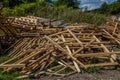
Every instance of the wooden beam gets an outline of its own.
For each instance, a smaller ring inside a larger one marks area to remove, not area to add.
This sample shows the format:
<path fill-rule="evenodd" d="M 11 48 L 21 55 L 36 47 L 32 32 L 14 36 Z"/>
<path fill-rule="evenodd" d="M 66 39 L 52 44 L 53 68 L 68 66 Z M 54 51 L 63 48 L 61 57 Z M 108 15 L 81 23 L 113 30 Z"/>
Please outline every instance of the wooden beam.
<path fill-rule="evenodd" d="M 0 65 L 0 68 L 11 67 L 18 68 L 25 67 L 25 64 L 3 64 L 5 65 Z"/>
<path fill-rule="evenodd" d="M 68 31 L 78 43 L 82 46 L 83 46 L 82 42 L 74 35 L 75 34 L 71 32 L 73 31 L 71 31 L 68 29 L 67 28 Z"/>
<path fill-rule="evenodd" d="M 68 55 L 71 59 L 78 63 L 81 67 L 86 68 L 83 63 L 79 61 L 74 57 L 67 52 L 69 51 L 67 51 L 60 46 L 60 45 L 53 41 L 50 37 L 46 36 L 45 37 L 45 38 L 58 48 L 60 50 L 64 52 L 64 54 Z"/>
<path fill-rule="evenodd" d="M 104 52 L 110 53 L 108 52 L 110 52 L 105 45 L 101 44 L 100 44 L 102 48 L 103 46 Z M 97 42 L 102 42 L 94 35 L 93 37 L 95 38 Z M 110 60 L 112 62 L 114 62 L 114 58 L 111 57 Z"/>
<path fill-rule="evenodd" d="M 116 24 L 112 34 L 114 34 L 116 31 L 118 24 L 118 22 L 116 22 Z"/>
<path fill-rule="evenodd" d="M 104 63 L 92 64 L 84 65 L 88 68 L 89 67 L 100 67 L 109 66 L 113 66 L 120 65 L 116 62 L 108 62 Z"/>
<path fill-rule="evenodd" d="M 108 32 L 104 29 L 102 30 L 113 39 L 120 45 L 120 41 L 119 41 Z"/>
<path fill-rule="evenodd" d="M 81 54 L 76 54 L 75 57 L 103 57 L 110 56 L 115 54 L 120 55 L 120 51 L 115 51 L 117 52 L 108 52 L 110 53 L 105 52 L 97 53 L 93 53 Z"/>
<path fill-rule="evenodd" d="M 78 65 L 74 60 L 73 63 L 76 68 L 79 73 L 80 71 L 80 69 Z M 72 54 L 72 53 L 68 45 L 66 45 L 66 47 L 70 55 Z M 63 35 L 61 35 L 63 42 L 65 42 L 66 41 Z"/>
<path fill-rule="evenodd" d="M 96 40 L 91 40 L 89 43 L 84 46 L 80 47 L 78 50 L 73 53 L 73 55 L 77 54 L 78 53 L 86 47 L 87 47 L 95 41 Z"/>

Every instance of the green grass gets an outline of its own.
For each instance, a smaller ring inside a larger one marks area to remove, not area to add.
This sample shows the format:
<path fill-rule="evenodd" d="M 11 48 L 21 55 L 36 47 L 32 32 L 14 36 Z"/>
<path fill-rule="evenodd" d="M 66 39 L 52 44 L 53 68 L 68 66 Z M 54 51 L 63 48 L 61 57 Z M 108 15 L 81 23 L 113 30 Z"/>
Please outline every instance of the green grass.
<path fill-rule="evenodd" d="M 85 70 L 82 70 L 83 74 L 84 72 L 91 73 L 99 73 L 100 72 L 100 68 L 96 67 L 90 67 Z"/>
<path fill-rule="evenodd" d="M 0 63 L 4 63 L 3 62 L 10 59 L 12 57 L 10 57 L 6 55 L 2 56 L 0 56 Z"/>
<path fill-rule="evenodd" d="M 9 72 L 5 73 L 1 72 L 4 70 L 0 69 L 0 80 L 29 80 L 29 78 L 21 79 L 17 79 L 17 77 L 24 75 L 20 73 L 19 72 L 14 70 L 14 71 Z"/>
<path fill-rule="evenodd" d="M 17 80 L 16 77 L 21 75 L 19 72 L 15 71 L 10 72 L 6 73 L 2 73 L 2 71 L 4 70 L 0 69 L 0 80 Z"/>
<path fill-rule="evenodd" d="M 18 78 L 16 77 L 23 75 L 17 71 L 14 71 L 16 70 L 9 72 L 5 73 L 1 72 L 4 70 L 0 68 L 0 80 L 19 80 L 15 78 Z M 3 56 L 0 56 L 0 63 L 1 63 L 7 60 L 11 59 L 12 58 L 6 55 Z M 29 80 L 27 77 L 25 80 Z"/>

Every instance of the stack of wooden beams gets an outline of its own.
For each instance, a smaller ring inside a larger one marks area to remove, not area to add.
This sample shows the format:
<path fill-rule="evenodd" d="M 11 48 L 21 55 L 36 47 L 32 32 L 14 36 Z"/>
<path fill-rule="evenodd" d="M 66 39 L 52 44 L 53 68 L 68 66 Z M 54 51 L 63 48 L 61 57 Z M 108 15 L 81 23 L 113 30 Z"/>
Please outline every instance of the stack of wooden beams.
<path fill-rule="evenodd" d="M 32 30 L 44 28 L 53 27 L 64 27 L 68 25 L 68 24 L 63 21 L 53 20 L 43 18 L 32 16 L 28 16 L 24 17 L 14 18 L 14 22 L 13 20 L 12 25 L 13 25 L 18 28 L 21 29 Z"/>
<path fill-rule="evenodd" d="M 91 27 L 82 27 L 79 26 L 75 27 L 70 27 L 56 33 L 48 35 L 44 35 L 43 37 L 31 38 L 24 38 L 19 40 L 12 46 L 7 50 L 10 51 L 9 57 L 10 55 L 12 58 L 0 64 L 0 67 L 4 69 L 3 73 L 4 72 L 8 72 L 16 69 L 22 73 L 29 75 L 31 75 L 35 77 L 39 77 L 44 74 L 52 76 L 53 75 L 60 76 L 62 77 L 70 75 L 74 73 L 81 72 L 82 69 L 86 69 L 90 67 L 105 67 L 114 66 L 114 67 L 119 65 L 118 58 L 120 54 L 120 50 L 118 49 L 114 49 L 114 47 L 116 48 L 118 47 L 120 42 L 112 36 L 111 35 L 107 30 L 103 29 L 98 30 L 94 27 L 90 26 Z"/>
<path fill-rule="evenodd" d="M 108 31 L 109 33 L 107 33 L 109 36 L 111 36 L 114 40 L 118 40 L 117 42 L 120 41 L 120 22 L 116 20 L 111 20 L 109 19 L 109 21 L 106 23 L 105 30 Z M 109 34 L 109 33 L 111 33 Z M 120 43 L 119 43 L 120 44 Z"/>

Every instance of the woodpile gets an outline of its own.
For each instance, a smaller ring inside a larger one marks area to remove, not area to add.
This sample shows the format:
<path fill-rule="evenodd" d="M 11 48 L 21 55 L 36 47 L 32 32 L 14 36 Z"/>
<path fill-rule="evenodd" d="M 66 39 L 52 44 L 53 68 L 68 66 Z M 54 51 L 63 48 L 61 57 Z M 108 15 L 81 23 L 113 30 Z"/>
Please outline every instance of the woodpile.
<path fill-rule="evenodd" d="M 13 25 L 18 28 L 23 29 L 30 30 L 34 30 L 44 28 L 55 27 L 53 28 L 58 27 L 62 27 L 62 28 L 68 25 L 68 23 L 63 22 L 65 21 L 59 20 L 61 21 L 48 19 L 32 16 L 26 16 L 27 17 L 12 18 L 15 20 L 12 22 L 12 26 Z"/>
<path fill-rule="evenodd" d="M 42 75 L 46 75 L 53 76 L 53 75 L 63 77 L 68 76 L 75 73 L 80 73 L 81 71 L 86 69 L 90 67 L 98 67 L 102 68 L 106 67 L 108 68 L 112 66 L 113 67 L 119 66 L 120 62 L 120 57 L 119 59 L 120 51 L 120 22 L 119 22 L 115 20 L 110 20 L 106 23 L 105 27 L 98 27 L 91 25 L 76 25 L 78 26 L 71 25 L 71 26 L 61 21 L 54 20 L 31 16 L 16 18 L 11 17 L 7 18 L 4 18 L 0 13 L 0 30 L 4 32 L 5 36 L 1 36 L 0 39 L 0 49 L 1 47 L 1 40 L 3 44 L 4 39 L 5 40 L 10 40 L 10 41 L 15 44 L 12 45 L 7 49 L 4 51 L 10 53 L 7 55 L 11 57 L 12 58 L 0 64 L 0 68 L 2 68 L 4 73 L 5 72 L 9 72 L 15 70 L 25 74 L 24 76 L 21 76 L 17 78 L 22 78 L 30 76 L 33 77 L 38 78 Z M 14 43 L 13 39 L 14 37 L 17 41 Z M 6 37 L 7 34 L 9 37 Z"/>
<path fill-rule="evenodd" d="M 43 35 L 47 35 L 59 32 L 60 31 L 62 31 L 63 27 L 64 27 L 69 24 L 64 23 L 64 21 L 60 21 L 47 19 L 38 17 L 31 16 L 15 18 L 16 17 L 4 17 L 1 13 L 0 16 L 0 45 L 4 45 L 2 47 L 6 45 L 12 45 L 10 44 L 16 42 L 14 41 L 20 38 L 29 37 L 40 37 L 40 36 L 42 37 Z M 54 28 L 49 28 L 49 27 L 53 27 Z"/>
<path fill-rule="evenodd" d="M 119 66 L 119 62 L 120 62 L 119 58 L 120 52 L 120 42 L 119 38 L 118 38 L 111 33 L 111 30 L 109 30 L 109 28 L 104 27 L 104 28 L 92 26 L 70 26 L 68 27 L 63 29 L 57 32 L 52 34 L 40 36 L 39 34 L 37 37 L 27 37 L 19 39 L 19 40 L 8 49 L 5 51 L 10 52 L 9 55 L 12 58 L 0 64 L 0 67 L 4 69 L 3 72 L 8 72 L 13 70 L 17 70 L 21 72 L 22 73 L 27 74 L 18 78 L 21 78 L 31 76 L 37 78 L 38 78 L 42 75 L 48 75 L 52 76 L 53 75 L 63 77 L 76 73 L 78 73 L 82 70 L 86 69 L 90 67 L 98 67 L 102 68 L 104 67 L 108 67 L 108 68 L 112 66 L 114 67 Z M 118 34 L 119 37 L 119 33 L 117 33 L 117 28 L 114 33 Z"/>

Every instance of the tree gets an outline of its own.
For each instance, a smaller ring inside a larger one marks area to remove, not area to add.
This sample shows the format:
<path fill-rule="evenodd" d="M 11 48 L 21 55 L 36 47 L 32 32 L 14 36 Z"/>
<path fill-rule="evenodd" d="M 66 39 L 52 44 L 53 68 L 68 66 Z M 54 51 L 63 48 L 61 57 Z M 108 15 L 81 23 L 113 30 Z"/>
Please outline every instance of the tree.
<path fill-rule="evenodd" d="M 3 0 L 2 3 L 4 6 L 4 7 L 8 7 L 12 8 L 16 6 L 17 4 L 17 6 L 23 3 L 27 3 L 36 2 L 38 0 Z"/>
<path fill-rule="evenodd" d="M 44 0 L 45 2 L 52 3 L 52 0 Z"/>
<path fill-rule="evenodd" d="M 2 4 L 3 4 L 4 7 L 13 7 L 22 3 L 22 0 L 3 0 Z"/>
<path fill-rule="evenodd" d="M 66 5 L 68 7 L 78 8 L 79 6 L 79 1 L 77 0 L 56 0 L 55 3 L 55 5 L 59 6 L 62 5 Z"/>
<path fill-rule="evenodd" d="M 28 3 L 35 2 L 38 0 L 20 0 L 24 3 Z"/>
<path fill-rule="evenodd" d="M 117 2 L 120 2 L 120 0 L 117 0 Z"/>
<path fill-rule="evenodd" d="M 109 10 L 110 14 L 119 14 L 120 12 L 120 2 L 115 2 L 109 6 Z"/>
<path fill-rule="evenodd" d="M 2 4 L 6 7 L 10 6 L 9 5 L 9 0 L 3 0 Z"/>
<path fill-rule="evenodd" d="M 105 4 L 104 2 L 99 10 L 100 13 L 104 13 L 103 14 L 108 12 L 108 8 L 109 8 L 107 3 L 105 1 Z"/>

